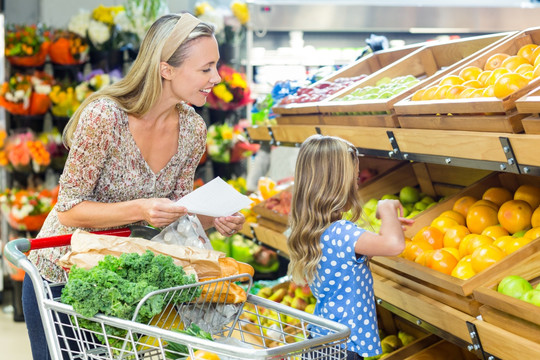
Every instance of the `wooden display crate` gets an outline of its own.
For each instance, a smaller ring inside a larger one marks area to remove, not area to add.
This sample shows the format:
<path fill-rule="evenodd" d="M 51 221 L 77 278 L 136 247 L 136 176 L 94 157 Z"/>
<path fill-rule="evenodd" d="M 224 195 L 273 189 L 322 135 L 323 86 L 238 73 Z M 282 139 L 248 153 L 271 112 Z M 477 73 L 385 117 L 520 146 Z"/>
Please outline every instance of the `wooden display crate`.
<path fill-rule="evenodd" d="M 540 250 L 540 239 L 536 239 L 522 248 L 507 256 L 502 260 L 467 280 L 463 280 L 431 269 L 401 257 L 372 257 L 372 270 L 382 276 L 468 314 L 475 316 L 479 314 L 480 303 L 473 297 L 473 290 L 486 283 L 498 277 L 500 273 L 509 267 L 525 259 Z M 540 178 L 535 176 L 519 175 L 508 173 L 494 173 L 451 196 L 436 206 L 421 213 L 416 219 L 415 224 L 406 230 L 406 235 L 411 238 L 424 226 L 428 225 L 443 211 L 452 209 L 454 202 L 462 196 L 469 195 L 480 199 L 482 195 L 489 187 L 502 186 L 514 192 L 521 184 L 540 184 Z"/>
<path fill-rule="evenodd" d="M 436 343 L 408 357 L 402 358 L 400 359 L 409 360 L 426 360 L 430 359 L 445 360 L 475 360 L 479 358 L 465 349 L 461 348 L 454 344 L 445 340 L 441 340 Z"/>
<path fill-rule="evenodd" d="M 502 132 L 507 133 L 519 133 L 523 131 L 522 119 L 528 115 L 516 110 L 516 101 L 540 84 L 540 78 L 532 80 L 527 86 L 502 99 L 493 97 L 449 100 L 410 101 L 413 93 L 396 103 L 394 107 L 401 128 L 478 131 Z M 469 66 L 477 66 L 483 69 L 487 60 L 496 53 L 505 53 L 514 56 L 522 46 L 531 43 L 540 44 L 540 28 L 531 28 L 507 37 L 485 50 L 478 56 L 471 57 L 468 61 L 462 62 L 459 67 L 455 67 L 444 75 L 458 75 L 463 68 Z M 437 85 L 440 78 L 432 79 L 420 88 L 426 88 Z"/>
<path fill-rule="evenodd" d="M 499 327 L 540 344 L 540 307 L 498 292 L 497 287 L 500 281 L 505 277 L 511 275 L 517 275 L 522 277 L 529 281 L 535 287 L 540 281 L 540 251 L 533 254 L 529 257 L 505 269 L 499 273 L 497 277 L 475 289 L 473 292 L 475 297 L 480 303 L 484 304 L 480 309 L 483 320 Z"/>
<path fill-rule="evenodd" d="M 363 75 L 369 75 L 400 59 L 425 45 L 423 42 L 402 47 L 379 51 L 368 55 L 359 59 L 352 63 L 341 68 L 335 72 L 317 82 L 310 85 L 309 87 L 316 87 L 320 82 L 333 81 L 339 78 L 348 78 Z M 287 115 L 302 114 L 317 113 L 317 102 L 311 102 L 309 103 L 293 103 L 280 106 L 274 106 L 272 110 L 277 114 Z M 276 120 L 281 124 L 281 116 Z M 300 119 L 303 117 L 293 117 L 292 119 L 296 118 Z"/>
<path fill-rule="evenodd" d="M 376 72 L 326 100 L 318 103 L 318 111 L 321 115 L 321 125 L 351 125 L 377 127 L 400 127 L 393 105 L 434 79 L 439 79 L 447 73 L 458 67 L 470 58 L 475 56 L 485 49 L 493 47 L 507 37 L 509 33 L 492 34 L 467 38 L 429 45 L 423 47 L 382 69 Z M 412 75 L 421 80 L 418 84 L 401 93 L 385 99 L 346 101 L 332 101 L 366 86 L 375 86 L 378 81 L 384 78 L 394 78 L 408 75 Z M 385 113 L 381 115 L 373 115 L 372 112 Z"/>
<path fill-rule="evenodd" d="M 531 91 L 520 99 L 516 100 L 516 106 L 518 113 L 525 114 L 533 114 L 526 117 L 521 120 L 523 127 L 525 133 L 530 134 L 540 134 L 540 86 Z"/>

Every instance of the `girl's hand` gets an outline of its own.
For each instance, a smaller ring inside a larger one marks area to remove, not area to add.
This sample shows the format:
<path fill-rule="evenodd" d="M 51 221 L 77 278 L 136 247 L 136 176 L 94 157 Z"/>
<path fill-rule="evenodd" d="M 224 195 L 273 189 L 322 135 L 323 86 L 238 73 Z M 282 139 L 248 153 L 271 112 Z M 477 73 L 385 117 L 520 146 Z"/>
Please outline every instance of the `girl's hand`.
<path fill-rule="evenodd" d="M 214 219 L 214 226 L 217 231 L 221 234 L 225 236 L 230 236 L 241 230 L 245 221 L 244 215 L 238 212 L 226 217 L 219 217 Z"/>
<path fill-rule="evenodd" d="M 396 216 L 403 217 L 403 208 L 401 203 L 399 200 L 391 199 L 386 199 L 384 200 L 379 200 L 377 206 L 376 213 L 376 217 L 381 220 L 385 216 Z"/>
<path fill-rule="evenodd" d="M 187 214 L 188 212 L 186 208 L 182 206 L 176 205 L 174 201 L 166 198 L 154 198 L 145 200 L 143 211 L 144 220 L 152 226 L 160 228 L 168 226 L 179 218 Z"/>
<path fill-rule="evenodd" d="M 399 217 L 398 218 L 398 219 L 400 222 L 403 230 L 407 229 L 406 228 L 414 223 L 414 220 L 409 218 Z"/>

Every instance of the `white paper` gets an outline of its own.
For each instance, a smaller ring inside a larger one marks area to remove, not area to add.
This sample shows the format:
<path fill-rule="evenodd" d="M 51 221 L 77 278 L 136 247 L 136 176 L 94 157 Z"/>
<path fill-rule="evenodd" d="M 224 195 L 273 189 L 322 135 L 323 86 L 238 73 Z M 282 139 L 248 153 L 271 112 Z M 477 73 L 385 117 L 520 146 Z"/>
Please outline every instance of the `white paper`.
<path fill-rule="evenodd" d="M 186 207 L 188 212 L 215 217 L 228 216 L 242 209 L 247 208 L 251 205 L 252 201 L 249 197 L 243 195 L 219 177 L 216 178 L 196 189 L 176 202 L 176 204 Z"/>

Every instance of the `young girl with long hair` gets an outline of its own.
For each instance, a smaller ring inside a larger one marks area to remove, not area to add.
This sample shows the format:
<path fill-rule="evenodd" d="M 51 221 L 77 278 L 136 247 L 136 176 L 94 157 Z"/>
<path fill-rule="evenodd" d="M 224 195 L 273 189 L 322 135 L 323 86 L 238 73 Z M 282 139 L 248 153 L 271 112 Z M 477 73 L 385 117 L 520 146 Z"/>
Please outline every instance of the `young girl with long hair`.
<path fill-rule="evenodd" d="M 402 218 L 403 208 L 399 200 L 383 200 L 378 202 L 377 216 L 382 221 L 379 234 L 365 230 L 354 224 L 361 216 L 361 206 L 358 194 L 357 176 L 359 164 L 357 150 L 351 143 L 336 137 L 315 135 L 308 138 L 300 148 L 295 170 L 295 179 L 290 217 L 291 232 L 287 242 L 290 255 L 289 272 L 294 283 L 308 284 L 317 300 L 315 315 L 347 325 L 352 330 L 347 343 L 347 360 L 378 355 L 382 353 L 378 331 L 372 276 L 367 261 L 372 256 L 394 256 L 401 253 L 405 246 L 403 226 L 412 224 L 412 220 Z M 312 337 L 326 335 L 325 330 L 314 325 L 310 329 Z M 351 220 L 343 220 L 343 213 L 351 212 Z"/>

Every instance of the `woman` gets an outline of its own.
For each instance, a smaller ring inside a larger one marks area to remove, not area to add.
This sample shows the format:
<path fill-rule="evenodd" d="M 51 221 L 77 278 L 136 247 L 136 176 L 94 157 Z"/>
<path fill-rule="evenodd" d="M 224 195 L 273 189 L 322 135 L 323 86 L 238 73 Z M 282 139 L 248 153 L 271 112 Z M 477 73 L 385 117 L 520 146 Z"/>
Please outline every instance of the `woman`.
<path fill-rule="evenodd" d="M 38 237 L 46 237 L 74 232 L 78 228 L 89 230 L 108 229 L 136 223 L 164 227 L 187 213 L 187 208 L 176 205 L 175 201 L 192 191 L 195 170 L 205 150 L 206 134 L 205 123 L 189 104 L 203 106 L 213 86 L 221 81 L 216 65 L 219 59 L 218 46 L 211 27 L 189 14 L 169 14 L 158 19 L 148 31 L 140 47 L 140 51 L 129 72 L 122 80 L 92 95 L 85 100 L 70 120 L 64 132 L 64 143 L 71 149 L 60 182 L 58 202 L 47 218 Z M 31 281 L 26 277 L 23 286 L 23 307 L 34 359 L 49 359 L 47 345 Z M 68 247 L 32 251 L 29 257 L 46 280 L 56 282 L 64 280 L 64 272 L 55 262 L 68 251 Z M 220 233 L 230 235 L 241 229 L 245 218 L 237 212 L 231 216 L 216 218 L 198 216 L 205 228 L 215 227 Z"/>

